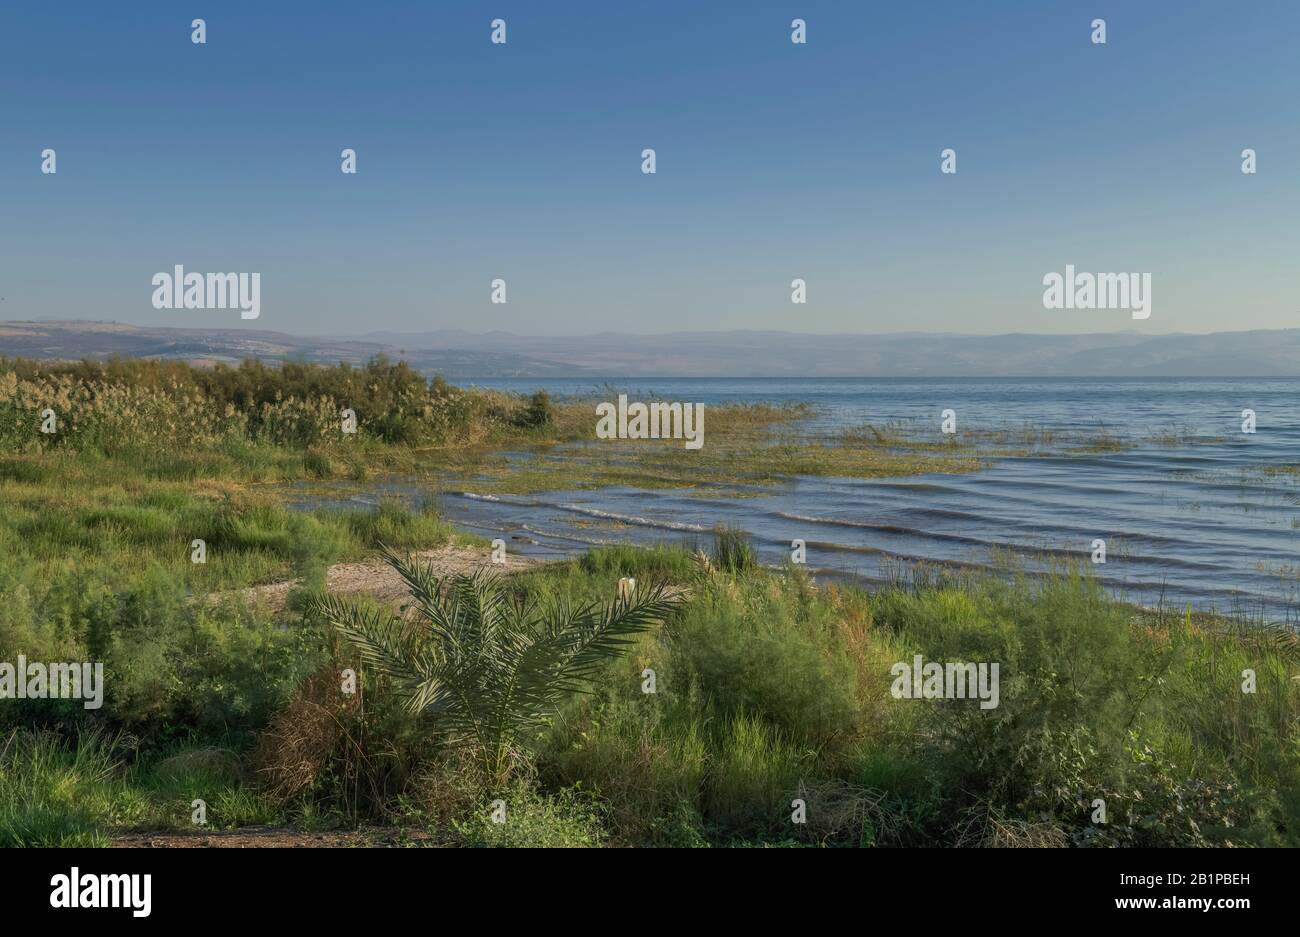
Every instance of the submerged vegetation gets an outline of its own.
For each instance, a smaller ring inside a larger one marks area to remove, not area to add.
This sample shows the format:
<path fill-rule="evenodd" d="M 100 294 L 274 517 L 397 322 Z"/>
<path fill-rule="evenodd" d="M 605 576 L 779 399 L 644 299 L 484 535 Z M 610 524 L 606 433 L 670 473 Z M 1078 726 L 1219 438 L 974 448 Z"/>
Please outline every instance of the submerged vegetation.
<path fill-rule="evenodd" d="M 895 470 L 972 461 L 970 454 L 903 444 L 888 433 L 849 455 L 779 447 L 799 414 L 761 407 L 709 410 L 707 458 L 662 441 L 631 458 L 629 446 L 572 445 L 593 423 L 587 404 L 464 390 L 379 360 L 365 368 L 195 369 L 164 362 L 0 366 L 0 661 L 103 661 L 104 706 L 88 711 L 79 700 L 0 699 L 0 845 L 106 845 L 130 830 L 192 831 L 194 801 L 204 802 L 207 830 L 269 824 L 301 831 L 401 828 L 429 845 L 1243 846 L 1300 844 L 1300 643 L 1292 631 L 1240 627 L 1183 610 L 1138 610 L 1110 599 L 1094 580 L 1065 569 L 1038 581 L 929 575 L 872 591 L 816 582 L 800 567 L 762 569 L 743 531 L 718 529 L 712 549 L 610 547 L 506 577 L 441 579 L 406 554 L 464 539 L 440 516 L 436 502 L 308 513 L 286 508 L 283 484 L 364 478 L 376 472 L 453 473 L 542 484 L 559 443 L 575 455 L 549 479 L 592 483 L 760 483 L 779 474 L 761 442 L 806 471 Z M 1000 700 L 897 698 L 891 668 L 923 660 L 1000 664 Z M 362 594 L 343 601 L 325 591 L 325 567 L 388 548 L 410 591 L 399 609 Z M 239 589 L 294 578 L 293 600 L 272 609 Z M 506 445 L 525 454 L 509 471 L 498 453 Z M 358 433 L 344 437 L 341 410 L 355 411 Z M 44 409 L 55 411 L 57 432 L 41 433 Z M 193 541 L 204 541 L 206 562 L 194 562 Z"/>

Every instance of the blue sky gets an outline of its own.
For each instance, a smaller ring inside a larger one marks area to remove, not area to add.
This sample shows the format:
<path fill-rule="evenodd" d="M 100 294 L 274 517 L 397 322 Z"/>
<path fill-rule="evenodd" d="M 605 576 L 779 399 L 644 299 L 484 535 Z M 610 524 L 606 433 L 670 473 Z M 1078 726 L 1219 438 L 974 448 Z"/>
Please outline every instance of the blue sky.
<path fill-rule="evenodd" d="M 94 318 L 153 325 L 260 328 L 312 335 L 461 328 L 539 334 L 753 328 L 829 332 L 953 331 L 976 332 L 1206 331 L 1297 326 L 1300 205 L 1300 71 L 1295 50 L 1300 5 L 1292 2 L 810 2 L 311 2 L 5 2 L 0 26 L 0 319 Z M 1124 311 L 1044 310 L 1042 277 L 1069 264 L 1080 270 L 1152 272 L 1152 318 L 1136 323 Z M 261 272 L 262 317 L 249 324 L 233 310 L 154 310 L 150 277 L 179 263 L 189 270 Z M 357 150 L 359 174 L 339 172 L 341 148 Z M 957 150 L 958 174 L 939 174 L 940 150 Z M 507 279 L 509 303 L 489 303 L 489 282 Z M 207 19 L 208 44 L 190 43 L 191 18 Z M 1259 174 L 1242 175 L 1239 152 L 1257 149 Z M 40 151 L 57 149 L 58 174 L 40 174 Z M 508 44 L 490 44 L 490 20 L 507 20 Z M 1107 19 L 1107 45 L 1088 41 L 1093 17 Z M 790 44 L 792 18 L 808 21 L 808 44 Z M 809 303 L 791 305 L 789 282 L 807 280 Z M 658 174 L 640 173 L 642 148 L 657 149 Z"/>

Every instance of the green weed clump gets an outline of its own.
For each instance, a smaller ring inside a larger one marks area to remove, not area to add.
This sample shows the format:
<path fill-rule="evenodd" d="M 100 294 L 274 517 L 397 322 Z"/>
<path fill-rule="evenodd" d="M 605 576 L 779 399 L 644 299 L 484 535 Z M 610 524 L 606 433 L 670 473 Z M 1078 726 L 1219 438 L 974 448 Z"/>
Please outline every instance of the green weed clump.
<path fill-rule="evenodd" d="M 740 574 L 752 572 L 759 566 L 757 556 L 747 533 L 741 529 L 720 526 L 714 530 L 714 544 L 712 556 L 713 563 L 718 569 L 734 574 Z"/>
<path fill-rule="evenodd" d="M 716 573 L 693 579 L 684 610 L 607 674 L 595 699 L 574 704 L 539 751 L 542 777 L 603 793 L 615 842 L 818 842 L 848 845 L 1262 845 L 1296 843 L 1300 721 L 1300 659 L 1294 644 L 1259 633 L 1227 631 L 1184 615 L 1141 613 L 1110 598 L 1088 578 L 1064 575 L 1043 583 L 985 581 L 889 588 L 873 594 L 831 586 L 816 588 L 796 572 L 735 576 Z M 982 710 L 976 700 L 895 699 L 890 668 L 918 654 L 928 661 L 999 662 L 1000 705 Z M 573 572 L 547 571 L 537 587 L 574 589 Z M 1255 693 L 1241 692 L 1242 671 L 1259 675 Z M 642 693 L 644 667 L 655 670 L 656 693 Z M 807 807 L 805 824 L 790 822 L 796 799 Z M 1092 822 L 1098 799 L 1106 802 L 1107 823 Z"/>
<path fill-rule="evenodd" d="M 126 790 L 110 740 L 101 733 L 91 730 L 67 744 L 55 734 L 7 732 L 0 747 L 0 847 L 26 847 L 105 846 L 109 844 L 107 829 Z"/>
<path fill-rule="evenodd" d="M 13 844 L 103 843 L 117 830 L 150 825 L 185 826 L 187 798 L 204 797 L 217 824 L 288 822 L 310 828 L 381 823 L 423 828 L 440 845 L 1235 846 L 1297 845 L 1300 809 L 1300 658 L 1294 636 L 1183 613 L 1135 609 L 1112 600 L 1087 576 L 1062 574 L 1043 581 L 918 579 L 874 592 L 814 582 L 798 569 L 726 572 L 686 548 L 662 547 L 639 556 L 621 547 L 513 577 L 492 601 L 558 608 L 613 600 L 618 577 L 660 574 L 681 606 L 582 672 L 586 693 L 552 696 L 547 716 L 513 722 L 508 769 L 487 771 L 463 725 L 411 713 L 393 677 L 331 638 L 310 615 L 271 630 L 233 604 L 185 609 L 164 577 L 119 590 L 71 585 L 48 599 L 49 627 L 28 622 L 32 598 L 6 606 L 3 641 L 66 657 L 97 648 L 114 674 L 103 713 L 129 743 L 110 744 L 70 708 L 12 722 L 0 755 L 0 841 Z M 926 661 L 999 663 L 999 705 L 986 710 L 977 699 L 911 699 L 895 696 L 892 668 L 919 655 Z M 354 697 L 338 692 L 345 668 L 358 675 Z M 453 658 L 435 650 L 429 661 L 441 667 Z M 387 613 L 373 605 L 357 609 L 362 617 Z M 1243 692 L 1243 671 L 1253 672 L 1252 692 Z M 1093 821 L 1100 800 L 1107 822 Z"/>
<path fill-rule="evenodd" d="M 124 581 L 112 578 L 110 571 L 67 567 L 39 593 L 22 584 L 5 594 L 14 600 L 0 605 L 0 660 L 13 662 L 21 652 L 29 661 L 95 661 L 103 664 L 104 700 L 100 709 L 86 710 L 81 700 L 36 699 L 0 706 L 0 729 L 45 727 L 71 730 L 90 725 L 131 732 L 150 750 L 196 733 L 207 737 L 234 734 L 249 739 L 283 703 L 320 656 L 319 642 L 303 630 L 279 628 L 272 614 L 236 600 L 209 602 L 190 600 L 177 580 L 157 568 Z"/>
<path fill-rule="evenodd" d="M 470 811 L 465 819 L 454 821 L 452 825 L 456 844 L 469 847 L 572 848 L 589 848 L 604 845 L 606 835 L 600 819 L 600 806 L 597 800 L 577 789 L 565 789 L 550 795 L 542 795 L 531 784 L 517 784 L 494 804 L 485 803 Z"/>

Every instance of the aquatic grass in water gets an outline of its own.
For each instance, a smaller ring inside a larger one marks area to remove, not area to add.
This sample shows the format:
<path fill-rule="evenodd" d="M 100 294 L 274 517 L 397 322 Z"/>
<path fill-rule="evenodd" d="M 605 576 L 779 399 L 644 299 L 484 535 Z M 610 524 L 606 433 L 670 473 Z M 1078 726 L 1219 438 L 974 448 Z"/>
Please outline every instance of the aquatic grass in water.
<path fill-rule="evenodd" d="M 747 534 L 741 529 L 721 525 L 715 528 L 712 561 L 716 568 L 733 574 L 749 573 L 758 567 L 758 559 Z"/>

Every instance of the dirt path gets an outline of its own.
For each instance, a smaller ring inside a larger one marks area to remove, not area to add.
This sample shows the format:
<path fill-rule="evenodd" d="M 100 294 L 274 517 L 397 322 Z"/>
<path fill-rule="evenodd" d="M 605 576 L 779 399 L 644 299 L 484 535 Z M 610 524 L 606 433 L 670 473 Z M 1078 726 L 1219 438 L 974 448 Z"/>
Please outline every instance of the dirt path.
<path fill-rule="evenodd" d="M 343 595 L 366 594 L 386 603 L 395 604 L 407 595 L 406 588 L 397 573 L 380 556 L 360 561 L 336 564 L 328 569 L 326 583 L 329 593 Z M 505 565 L 491 563 L 489 549 L 452 545 L 412 554 L 418 561 L 431 563 L 439 575 L 465 574 L 487 567 L 507 573 L 513 573 L 543 565 L 547 561 L 523 556 L 507 554 Z M 235 594 L 247 601 L 275 610 L 283 607 L 289 594 L 299 584 L 296 579 L 241 589 Z"/>

